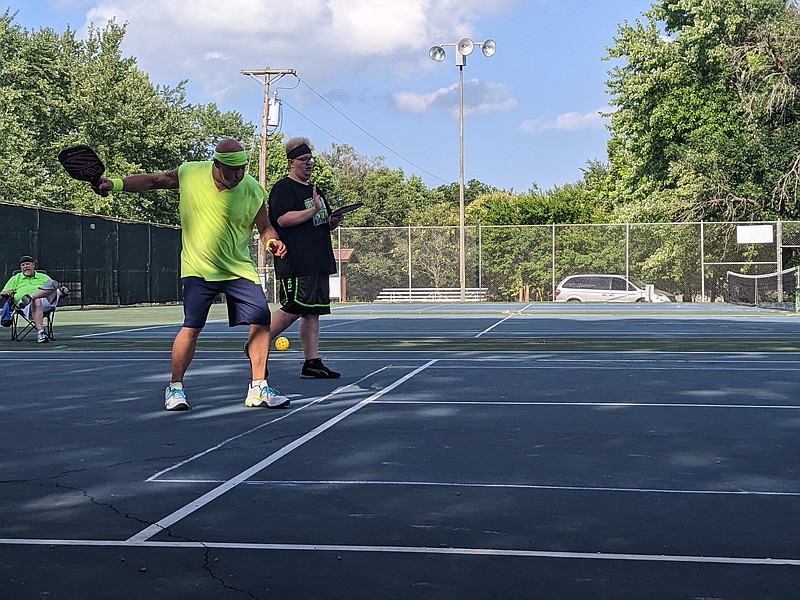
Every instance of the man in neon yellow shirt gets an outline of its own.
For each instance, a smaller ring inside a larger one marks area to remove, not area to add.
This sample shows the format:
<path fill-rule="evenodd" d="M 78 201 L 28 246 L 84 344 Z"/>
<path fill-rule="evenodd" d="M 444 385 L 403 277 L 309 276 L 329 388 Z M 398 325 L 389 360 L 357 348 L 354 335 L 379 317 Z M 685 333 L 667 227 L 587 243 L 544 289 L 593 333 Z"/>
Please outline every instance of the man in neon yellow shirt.
<path fill-rule="evenodd" d="M 143 192 L 155 189 L 179 189 L 182 232 L 181 273 L 184 296 L 184 323 L 172 346 L 172 380 L 165 392 L 165 409 L 170 410 L 185 410 L 189 408 L 182 380 L 194 355 L 199 335 L 205 325 L 212 302 L 220 292 L 227 297 L 229 326 L 250 325 L 248 343 L 252 380 L 244 403 L 249 407 L 281 408 L 289 405 L 289 399 L 267 384 L 267 363 L 269 351 L 271 315 L 256 267 L 249 255 L 253 226 L 257 228 L 264 246 L 277 257 L 285 257 L 286 249 L 271 224 L 265 206 L 266 192 L 253 177 L 246 173 L 247 156 L 240 142 L 227 137 L 218 143 L 212 161 L 185 163 L 173 171 L 157 174 L 138 174 L 119 179 L 101 178 L 98 189 L 108 191 Z"/>
<path fill-rule="evenodd" d="M 0 293 L 1 298 L 11 298 L 15 304 L 23 309 L 23 314 L 33 322 L 37 330 L 37 343 L 47 343 L 49 339 L 43 324 L 45 314 L 56 307 L 61 296 L 68 294 L 69 290 L 64 286 L 60 286 L 45 273 L 36 270 L 36 262 L 34 258 L 28 255 L 20 257 L 20 272 L 10 278 Z"/>

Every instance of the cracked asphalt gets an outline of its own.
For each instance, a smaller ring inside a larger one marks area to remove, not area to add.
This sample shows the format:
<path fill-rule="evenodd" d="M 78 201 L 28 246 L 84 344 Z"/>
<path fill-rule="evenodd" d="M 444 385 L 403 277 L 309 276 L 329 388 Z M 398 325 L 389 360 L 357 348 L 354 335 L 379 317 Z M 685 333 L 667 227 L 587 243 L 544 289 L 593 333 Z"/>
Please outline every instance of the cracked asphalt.
<path fill-rule="evenodd" d="M 468 315 L 426 307 L 402 315 L 338 311 L 323 328 L 323 359 L 344 375 L 339 381 L 301 380 L 297 331 L 290 330 L 291 350 L 271 356 L 270 383 L 293 400 L 288 410 L 247 409 L 243 403 L 249 368 L 241 350 L 241 331 L 210 323 L 185 381 L 192 410 L 174 414 L 163 411 L 163 389 L 169 374 L 169 343 L 175 331 L 173 306 L 168 318 L 153 310 L 117 323 L 107 310 L 92 327 L 90 311 L 62 315 L 53 344 L 0 342 L 3 398 L 0 407 L 0 599 L 323 599 L 648 598 L 796 599 L 800 583 L 800 403 L 798 395 L 800 319 L 769 313 L 690 314 L 629 312 L 633 307 L 531 315 L 505 307 L 493 315 Z M 628 349 L 618 347 L 625 338 L 638 341 Z"/>

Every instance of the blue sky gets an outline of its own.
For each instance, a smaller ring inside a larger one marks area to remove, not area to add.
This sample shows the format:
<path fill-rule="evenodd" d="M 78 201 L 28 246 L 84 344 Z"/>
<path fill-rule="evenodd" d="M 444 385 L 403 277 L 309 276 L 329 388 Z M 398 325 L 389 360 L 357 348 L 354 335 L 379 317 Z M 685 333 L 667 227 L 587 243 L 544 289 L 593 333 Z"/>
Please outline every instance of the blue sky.
<path fill-rule="evenodd" d="M 386 165 L 420 176 L 430 188 L 459 181 L 459 74 L 453 47 L 444 47 L 448 57 L 440 64 L 429 59 L 428 50 L 433 44 L 454 43 L 467 36 L 476 42 L 495 39 L 498 52 L 488 59 L 476 48 L 464 68 L 464 98 L 465 180 L 476 179 L 499 188 L 525 192 L 535 184 L 544 190 L 580 180 L 588 160 L 606 161 L 607 123 L 598 113 L 608 109 L 610 100 L 605 83 L 614 62 L 603 60 L 621 22 L 635 22 L 650 6 L 650 0 L 293 0 L 227 0 L 17 0 L 0 4 L 18 13 L 14 22 L 29 29 L 52 28 L 61 34 L 68 25 L 82 35 L 90 22 L 102 27 L 112 17 L 128 27 L 123 49 L 158 84 L 175 85 L 186 78 L 191 103 L 217 103 L 222 110 L 234 110 L 261 126 L 264 86 L 239 72 L 250 69 L 295 69 L 298 77 L 284 77 L 271 86 L 282 102 L 280 130 L 289 136 L 307 135 L 319 151 L 344 142 L 367 158 L 383 157 Z"/>

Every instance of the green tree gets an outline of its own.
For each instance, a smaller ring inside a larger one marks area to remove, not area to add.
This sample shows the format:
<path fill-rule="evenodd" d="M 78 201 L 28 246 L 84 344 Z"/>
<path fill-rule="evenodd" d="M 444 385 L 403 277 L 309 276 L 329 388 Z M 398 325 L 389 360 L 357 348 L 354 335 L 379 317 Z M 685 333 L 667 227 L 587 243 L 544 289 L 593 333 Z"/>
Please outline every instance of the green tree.
<path fill-rule="evenodd" d="M 4 109 L 0 114 L 0 198 L 8 201 L 29 203 L 126 218 L 167 223 L 178 223 L 177 192 L 154 192 L 140 195 L 128 194 L 96 195 L 87 184 L 69 179 L 57 161 L 57 154 L 62 148 L 79 143 L 94 146 L 106 164 L 108 174 L 120 176 L 138 172 L 154 172 L 174 169 L 183 161 L 208 159 L 218 138 L 230 136 L 245 140 L 253 139 L 253 127 L 237 113 L 223 113 L 214 105 L 190 105 L 186 100 L 185 81 L 174 87 L 154 85 L 132 58 L 122 57 L 121 48 L 126 28 L 111 21 L 103 28 L 90 27 L 86 40 L 79 40 L 69 28 L 62 36 L 48 28 L 29 32 L 14 23 L 14 16 L 7 10 L 0 18 L 0 96 Z"/>
<path fill-rule="evenodd" d="M 798 94 L 789 94 L 798 78 L 796 40 L 799 33 L 796 2 L 783 0 L 665 0 L 654 3 L 641 22 L 621 25 L 608 57 L 625 62 L 612 70 L 608 85 L 614 107 L 609 145 L 610 177 L 609 197 L 616 206 L 633 202 L 643 206 L 634 212 L 646 218 L 650 210 L 676 220 L 729 220 L 792 217 L 798 215 L 792 184 L 779 188 L 798 154 L 797 110 Z M 776 74 L 783 78 L 784 86 L 769 83 Z"/>
<path fill-rule="evenodd" d="M 475 179 L 471 179 L 466 182 L 464 187 L 465 207 L 469 205 L 480 197 L 502 191 L 494 187 L 483 183 Z M 443 200 L 457 207 L 460 205 L 460 186 L 459 182 L 454 182 L 450 184 L 437 187 L 434 191 L 441 196 Z"/>

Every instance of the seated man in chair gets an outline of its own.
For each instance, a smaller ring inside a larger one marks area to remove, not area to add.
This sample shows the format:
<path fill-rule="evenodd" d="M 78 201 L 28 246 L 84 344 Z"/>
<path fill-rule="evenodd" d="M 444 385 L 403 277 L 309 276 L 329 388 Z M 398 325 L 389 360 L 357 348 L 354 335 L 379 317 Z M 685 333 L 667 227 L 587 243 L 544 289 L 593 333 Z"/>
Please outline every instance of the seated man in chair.
<path fill-rule="evenodd" d="M 21 256 L 20 261 L 20 272 L 11 277 L 0 292 L 0 296 L 4 299 L 10 298 L 20 308 L 27 319 L 33 322 L 37 331 L 37 343 L 47 343 L 49 339 L 44 327 L 44 316 L 56 307 L 61 296 L 67 295 L 69 291 L 66 286 L 61 286 L 45 273 L 36 271 L 36 261 L 30 256 Z"/>

